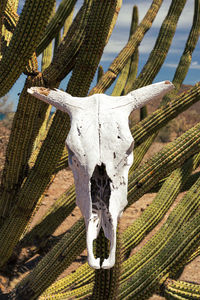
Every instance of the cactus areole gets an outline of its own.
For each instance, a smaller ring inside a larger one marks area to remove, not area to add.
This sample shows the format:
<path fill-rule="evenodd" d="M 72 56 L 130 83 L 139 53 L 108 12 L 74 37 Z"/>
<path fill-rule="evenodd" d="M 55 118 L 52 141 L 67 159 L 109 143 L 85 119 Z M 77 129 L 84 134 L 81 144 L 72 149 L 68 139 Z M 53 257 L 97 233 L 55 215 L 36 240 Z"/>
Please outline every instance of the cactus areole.
<path fill-rule="evenodd" d="M 54 106 L 58 109 L 69 114 L 71 119 L 71 128 L 66 140 L 66 146 L 68 150 L 68 155 L 69 165 L 73 172 L 76 190 L 76 202 L 80 209 L 84 217 L 86 228 L 86 234 L 88 257 L 88 262 L 90 266 L 96 269 L 102 268 L 107 269 L 112 268 L 115 263 L 116 241 L 116 233 L 118 220 L 127 204 L 128 171 L 133 162 L 133 155 L 134 141 L 129 128 L 128 121 L 128 117 L 132 111 L 144 105 L 149 101 L 162 97 L 173 88 L 173 84 L 168 81 L 163 81 L 136 90 L 131 92 L 125 96 L 118 96 L 114 97 L 103 94 L 97 94 L 87 97 L 73 97 L 67 93 L 56 89 L 52 90 L 41 87 L 33 87 L 27 90 L 33 96 L 45 102 Z M 110 251 L 109 256 L 100 266 L 100 258 L 95 258 L 93 251 L 93 242 L 97 237 L 101 227 L 103 230 L 106 238 L 110 240 Z"/>

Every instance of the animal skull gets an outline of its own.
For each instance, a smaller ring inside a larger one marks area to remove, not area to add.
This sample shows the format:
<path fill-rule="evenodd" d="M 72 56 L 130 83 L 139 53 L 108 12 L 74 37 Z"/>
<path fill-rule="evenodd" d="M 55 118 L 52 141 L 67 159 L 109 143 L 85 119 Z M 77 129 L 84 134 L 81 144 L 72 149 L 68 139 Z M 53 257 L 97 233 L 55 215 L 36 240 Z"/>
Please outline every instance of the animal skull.
<path fill-rule="evenodd" d="M 66 141 L 69 156 L 68 160 L 74 176 L 76 191 L 76 202 L 80 209 L 84 217 L 87 235 L 88 264 L 97 270 L 101 267 L 105 269 L 112 268 L 115 263 L 116 239 L 116 230 L 118 220 L 127 204 L 128 171 L 133 162 L 133 155 L 134 141 L 129 128 L 128 121 L 129 114 L 134 110 L 145 105 L 149 101 L 163 96 L 173 88 L 173 84 L 168 81 L 162 82 L 150 85 L 131 92 L 125 96 L 114 97 L 103 94 L 97 94 L 87 97 L 82 98 L 78 97 L 73 97 L 69 94 L 56 89 L 52 90 L 41 87 L 32 87 L 27 91 L 37 98 L 42 100 L 69 114 L 71 119 L 71 128 Z M 108 258 L 104 260 L 100 267 L 100 258 L 95 259 L 93 252 L 93 242 L 97 237 L 102 226 L 106 238 L 110 240 L 110 253 Z"/>

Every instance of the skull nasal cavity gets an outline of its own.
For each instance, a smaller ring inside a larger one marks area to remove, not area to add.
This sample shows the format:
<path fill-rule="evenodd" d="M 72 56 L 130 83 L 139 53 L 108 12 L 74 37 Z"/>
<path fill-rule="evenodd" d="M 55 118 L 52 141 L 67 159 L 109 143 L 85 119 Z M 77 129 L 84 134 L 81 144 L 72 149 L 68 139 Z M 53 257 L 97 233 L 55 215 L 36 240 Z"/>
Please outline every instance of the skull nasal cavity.
<path fill-rule="evenodd" d="M 105 166 L 102 162 L 101 166 L 97 165 L 96 166 L 94 170 L 93 174 L 90 180 L 91 184 L 91 194 L 93 210 L 109 209 L 109 200 L 111 192 L 110 185 L 111 180 L 107 174 Z"/>

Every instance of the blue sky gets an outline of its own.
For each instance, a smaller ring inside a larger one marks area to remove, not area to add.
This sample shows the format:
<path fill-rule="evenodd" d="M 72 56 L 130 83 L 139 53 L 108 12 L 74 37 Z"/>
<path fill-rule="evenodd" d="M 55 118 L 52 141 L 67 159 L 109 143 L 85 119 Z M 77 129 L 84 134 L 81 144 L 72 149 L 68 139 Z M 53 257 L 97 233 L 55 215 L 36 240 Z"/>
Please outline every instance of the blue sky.
<path fill-rule="evenodd" d="M 105 49 L 101 62 L 105 72 L 112 61 L 123 47 L 124 47 L 128 39 L 133 5 L 138 5 L 139 19 L 141 21 L 152 2 L 151 0 L 123 0 L 123 2 L 115 28 L 111 37 Z M 194 0 L 187 0 L 186 4 L 178 23 L 177 30 L 172 43 L 170 50 L 161 70 L 155 79 L 156 82 L 168 79 L 172 81 L 175 70 L 185 46 L 186 41 L 191 27 L 193 18 Z M 139 48 L 140 57 L 139 60 L 139 72 L 146 62 L 149 54 L 153 47 L 156 40 L 159 29 L 166 15 L 171 2 L 170 0 L 164 0 L 159 12 L 154 22 L 152 27 L 145 36 Z M 193 54 L 192 63 L 189 71 L 184 83 L 187 84 L 194 84 L 200 80 L 200 42 L 198 42 L 196 49 Z M 23 74 L 9 92 L 10 100 L 14 102 L 14 108 L 16 109 L 18 98 L 17 94 L 22 90 L 24 83 L 25 77 Z M 61 83 L 61 88 L 65 89 L 67 84 L 68 78 Z M 83 2 L 83 0 L 79 0 L 77 4 L 75 14 Z M 20 9 L 22 8 L 24 1 L 20 0 Z M 113 86 L 106 92 L 109 94 L 111 93 Z M 95 85 L 95 79 L 91 86 L 91 87 Z"/>

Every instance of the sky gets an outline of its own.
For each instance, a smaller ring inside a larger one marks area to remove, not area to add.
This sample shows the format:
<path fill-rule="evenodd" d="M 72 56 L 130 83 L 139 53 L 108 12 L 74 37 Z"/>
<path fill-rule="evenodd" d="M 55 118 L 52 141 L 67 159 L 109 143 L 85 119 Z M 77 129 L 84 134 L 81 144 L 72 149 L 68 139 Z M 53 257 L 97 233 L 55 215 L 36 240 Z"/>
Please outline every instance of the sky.
<path fill-rule="evenodd" d="M 124 0 L 119 14 L 118 19 L 110 39 L 105 49 L 100 63 L 103 67 L 104 71 L 106 71 L 113 60 L 119 52 L 126 44 L 128 40 L 133 6 L 137 4 L 139 15 L 139 22 L 141 21 L 151 4 L 152 0 Z M 185 46 L 192 24 L 194 8 L 194 0 L 187 0 L 185 7 L 179 20 L 176 32 L 166 59 L 160 71 L 153 82 L 157 82 L 165 80 L 172 80 L 174 75 L 175 70 Z M 171 1 L 169 0 L 163 0 L 163 3 L 155 19 L 152 27 L 146 34 L 139 47 L 139 60 L 138 73 L 141 71 L 148 58 L 150 52 L 153 48 L 161 25 L 168 11 Z M 188 73 L 184 81 L 185 84 L 194 84 L 200 80 L 200 42 L 198 42 L 192 58 L 192 62 Z M 22 74 L 13 87 L 9 92 L 9 98 L 14 104 L 14 110 L 16 110 L 19 96 L 16 94 L 20 93 L 23 87 L 25 78 Z M 69 79 L 69 76 L 61 83 L 60 88 L 65 90 Z M 75 11 L 75 15 L 83 2 L 83 0 L 78 0 Z M 19 13 L 23 6 L 24 1 L 20 0 L 19 4 Z M 112 85 L 106 93 L 111 94 L 113 87 Z M 91 89 L 96 83 L 96 77 L 91 84 Z M 61 0 L 56 2 L 59 4 Z M 39 61 L 41 61 L 41 57 L 39 57 Z"/>

